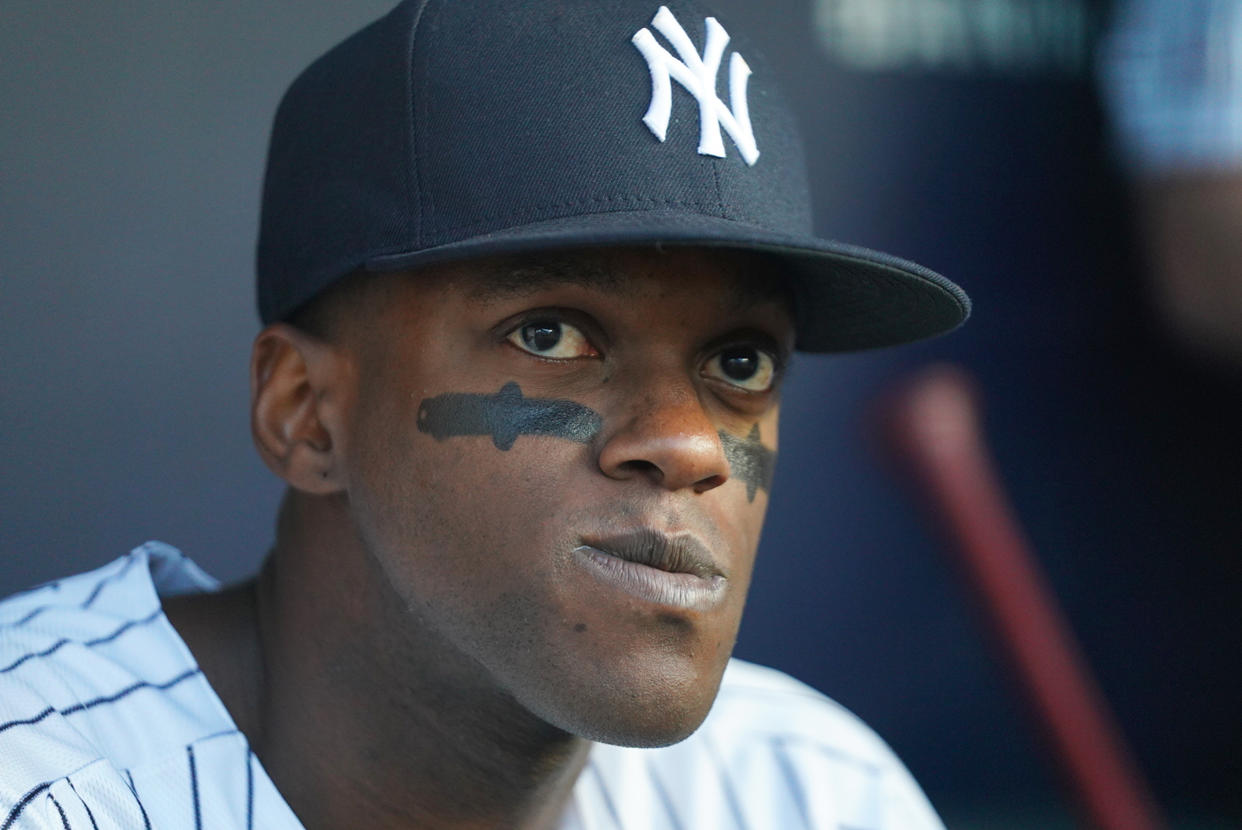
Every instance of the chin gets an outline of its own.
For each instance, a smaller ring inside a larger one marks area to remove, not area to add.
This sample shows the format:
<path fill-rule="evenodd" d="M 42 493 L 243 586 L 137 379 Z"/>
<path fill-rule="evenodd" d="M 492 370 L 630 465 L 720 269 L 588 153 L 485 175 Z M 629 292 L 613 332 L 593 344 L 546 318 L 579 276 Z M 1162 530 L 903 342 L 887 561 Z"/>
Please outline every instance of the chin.
<path fill-rule="evenodd" d="M 671 745 L 686 739 L 702 724 L 709 710 L 709 706 L 699 711 L 670 718 L 668 712 L 662 712 L 658 721 L 654 722 L 650 718 L 624 719 L 615 717 L 597 718 L 568 725 L 567 731 L 594 742 L 637 748 L 657 748 Z"/>
<path fill-rule="evenodd" d="M 563 693 L 541 717 L 565 731 L 596 742 L 630 747 L 653 748 L 671 745 L 687 738 L 703 723 L 713 704 L 719 687 L 721 672 L 708 677 L 693 676 L 680 683 L 667 678 L 651 679 L 645 684 L 637 684 L 629 677 L 626 681 L 609 683 L 605 678 L 599 678 L 588 688 L 578 687 L 578 693 L 568 700 Z"/>

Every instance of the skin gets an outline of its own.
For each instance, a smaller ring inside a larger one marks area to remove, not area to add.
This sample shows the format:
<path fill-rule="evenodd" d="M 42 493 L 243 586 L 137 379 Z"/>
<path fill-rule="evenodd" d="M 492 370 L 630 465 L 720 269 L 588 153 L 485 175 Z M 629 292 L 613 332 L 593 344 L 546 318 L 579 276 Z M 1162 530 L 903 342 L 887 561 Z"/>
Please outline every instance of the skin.
<path fill-rule="evenodd" d="M 283 795 L 307 827 L 550 828 L 558 823 L 593 741 L 640 746 L 663 746 L 688 736 L 706 717 L 734 643 L 767 505 L 767 492 L 733 475 L 722 434 L 775 449 L 780 375 L 768 390 L 745 390 L 719 372 L 721 348 L 749 344 L 781 357 L 792 348 L 792 316 L 783 297 L 746 290 L 754 280 L 772 282 L 762 258 L 689 249 L 621 250 L 555 257 L 556 276 L 526 283 L 495 277 L 529 261 L 484 261 L 367 278 L 366 291 L 348 301 L 323 338 L 280 323 L 258 335 L 252 362 L 252 426 L 263 461 L 289 484 L 272 553 L 256 581 L 220 594 L 169 600 L 165 609 Z M 587 537 L 642 529 L 693 538 L 705 545 L 724 580 L 718 601 L 702 609 L 652 603 L 602 580 L 573 550 Z M 420 405 L 447 395 L 494 395 L 507 383 L 517 383 L 526 398 L 570 401 L 599 415 L 599 429 L 584 443 L 554 434 L 522 434 L 504 451 L 487 435 L 434 436 L 418 428 Z M 579 345 L 557 360 L 525 351 L 508 335 L 549 311 L 584 335 Z"/>

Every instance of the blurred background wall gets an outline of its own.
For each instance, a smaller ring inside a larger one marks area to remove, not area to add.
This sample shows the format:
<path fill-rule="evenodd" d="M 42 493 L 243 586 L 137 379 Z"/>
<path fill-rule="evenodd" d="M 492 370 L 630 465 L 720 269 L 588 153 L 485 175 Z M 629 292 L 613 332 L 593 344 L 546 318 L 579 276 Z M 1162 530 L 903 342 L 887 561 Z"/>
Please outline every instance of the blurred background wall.
<path fill-rule="evenodd" d="M 738 655 L 782 668 L 839 699 L 878 729 L 907 762 L 951 827 L 1071 827 L 1072 810 L 990 637 L 943 545 L 878 452 L 866 407 L 895 379 L 931 361 L 960 361 L 979 378 L 993 449 L 1029 535 L 1139 760 L 1178 827 L 1225 827 L 1242 823 L 1239 519 L 1242 513 L 1238 370 L 1165 334 L 1129 196 L 1114 160 L 1092 70 L 1108 4 L 1082 0 L 718 0 L 721 22 L 763 46 L 804 121 L 821 234 L 879 248 L 925 263 L 962 284 L 975 299 L 975 318 L 959 333 L 911 348 L 853 356 L 800 358 L 786 392 L 782 459 Z M 280 92 L 303 66 L 340 38 L 387 10 L 390 2 L 5 2 L 0 27 L 0 343 L 0 594 L 105 562 L 150 537 L 174 543 L 226 582 L 251 573 L 269 544 L 279 487 L 249 446 L 247 358 L 255 330 L 252 259 L 266 134 Z"/>

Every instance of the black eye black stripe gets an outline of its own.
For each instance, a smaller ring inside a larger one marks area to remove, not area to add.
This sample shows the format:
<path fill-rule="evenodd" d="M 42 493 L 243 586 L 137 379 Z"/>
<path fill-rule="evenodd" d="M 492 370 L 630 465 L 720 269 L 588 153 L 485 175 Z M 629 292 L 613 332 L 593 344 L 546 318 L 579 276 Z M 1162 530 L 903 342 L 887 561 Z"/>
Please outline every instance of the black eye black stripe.
<path fill-rule="evenodd" d="M 602 420 L 599 414 L 585 405 L 565 399 L 525 398 L 517 382 L 509 381 L 495 394 L 447 393 L 421 401 L 417 417 L 417 429 L 441 441 L 456 436 L 490 436 L 498 450 L 509 451 L 519 435 L 537 435 L 557 437 L 583 444 L 590 442 L 601 429 Z M 723 431 L 718 432 L 732 474 L 746 483 L 748 500 L 753 501 L 757 488 L 769 492 L 775 465 L 775 451 L 761 444 L 759 428 L 756 423 L 744 439 Z"/>
<path fill-rule="evenodd" d="M 510 450 L 519 435 L 542 435 L 562 438 L 584 444 L 590 442 L 602 427 L 599 414 L 582 404 L 564 399 L 525 398 L 517 383 L 510 381 L 495 395 L 449 393 L 426 399 L 421 403 L 417 418 L 417 428 L 439 440 L 454 436 L 490 435 L 496 447 L 503 451 Z"/>
<path fill-rule="evenodd" d="M 775 467 L 775 451 L 763 445 L 760 440 L 759 426 L 755 424 L 744 439 L 722 431 L 718 433 L 733 475 L 746 483 L 748 500 L 753 502 L 756 489 L 761 489 L 769 493 Z"/>

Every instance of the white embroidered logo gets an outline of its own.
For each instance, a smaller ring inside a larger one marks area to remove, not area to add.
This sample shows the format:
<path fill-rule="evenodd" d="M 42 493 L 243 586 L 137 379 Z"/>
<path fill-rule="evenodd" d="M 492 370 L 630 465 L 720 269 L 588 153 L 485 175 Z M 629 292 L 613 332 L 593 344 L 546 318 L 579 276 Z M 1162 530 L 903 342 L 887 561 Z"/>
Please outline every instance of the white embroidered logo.
<path fill-rule="evenodd" d="M 750 120 L 746 95 L 748 80 L 752 70 L 736 50 L 731 56 L 729 66 L 730 106 L 726 106 L 716 93 L 716 78 L 729 35 L 713 16 L 705 18 L 706 40 L 703 56 L 699 55 L 688 35 L 667 7 L 661 5 L 651 24 L 676 48 L 680 60 L 659 44 L 650 30 L 644 27 L 631 40 L 648 63 L 652 81 L 651 101 L 643 121 L 661 142 L 665 141 L 672 108 L 670 77 L 677 80 L 700 104 L 700 136 L 698 153 L 722 158 L 726 156 L 720 129 L 722 125 L 733 140 L 745 162 L 752 166 L 759 156 Z"/>

